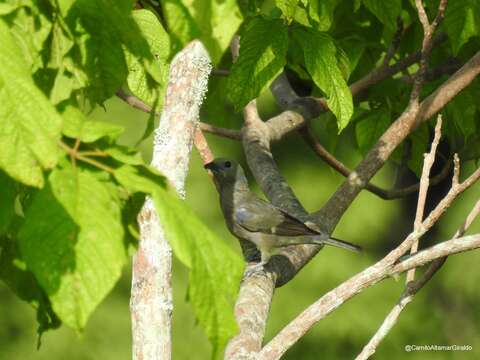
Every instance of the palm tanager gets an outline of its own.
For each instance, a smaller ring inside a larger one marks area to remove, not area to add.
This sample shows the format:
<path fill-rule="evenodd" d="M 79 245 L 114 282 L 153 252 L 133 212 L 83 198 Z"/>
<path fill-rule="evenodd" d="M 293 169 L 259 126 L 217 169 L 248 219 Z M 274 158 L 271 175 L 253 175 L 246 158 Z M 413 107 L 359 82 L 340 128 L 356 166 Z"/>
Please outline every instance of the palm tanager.
<path fill-rule="evenodd" d="M 307 244 L 330 245 L 358 252 L 361 251 L 361 247 L 342 240 L 336 239 L 323 232 L 312 222 L 304 222 L 283 210 L 260 198 L 250 190 L 246 176 L 241 166 L 233 160 L 218 158 L 204 166 L 212 172 L 220 194 L 220 203 L 229 231 L 238 238 L 253 243 L 261 253 L 261 262 L 257 265 L 261 266 L 266 265 L 274 251 L 281 247 L 300 244 Z"/>

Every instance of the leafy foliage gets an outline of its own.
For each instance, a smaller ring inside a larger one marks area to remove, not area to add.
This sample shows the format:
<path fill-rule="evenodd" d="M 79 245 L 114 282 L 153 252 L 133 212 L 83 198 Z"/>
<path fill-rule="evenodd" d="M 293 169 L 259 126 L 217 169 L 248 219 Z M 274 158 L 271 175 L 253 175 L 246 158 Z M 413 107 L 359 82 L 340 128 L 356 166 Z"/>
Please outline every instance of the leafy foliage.
<path fill-rule="evenodd" d="M 281 20 L 265 20 L 261 18 L 255 18 L 249 23 L 245 34 L 241 37 L 240 46 L 240 52 L 238 60 L 232 67 L 232 73 L 229 77 L 227 90 L 231 100 L 235 105 L 237 109 L 240 109 L 266 89 L 281 72 L 286 62 L 287 42 L 287 29 L 283 24 Z M 264 39 L 259 42 L 258 39 Z"/>
<path fill-rule="evenodd" d="M 344 79 L 337 59 L 335 46 L 331 38 L 327 35 L 311 30 L 301 29 L 294 29 L 294 36 L 301 45 L 303 50 L 305 63 L 307 69 L 316 85 L 327 95 L 327 103 L 331 111 L 336 115 L 338 122 L 339 130 L 345 128 L 353 113 L 353 106 L 351 93 Z"/>
<path fill-rule="evenodd" d="M 238 126 L 239 111 L 252 99 L 269 96 L 268 87 L 286 68 L 299 95 L 324 97 L 332 114 L 322 115 L 319 122 L 326 145 L 336 146 L 342 136 L 364 155 L 403 109 L 409 98 L 411 75 L 419 68 L 416 64 L 369 89 L 368 94 L 360 94 L 355 111 L 349 85 L 359 80 L 381 64 L 389 48 L 399 16 L 405 24 L 404 38 L 392 58 L 391 64 L 417 50 L 421 44 L 421 30 L 412 1 L 357 0 L 353 2 L 334 0 L 311 1 L 303 0 L 171 0 L 135 2 L 131 0 L 5 0 L 0 5 L 0 269 L 0 278 L 21 298 L 36 308 L 40 332 L 66 324 L 78 331 L 82 330 L 91 314 L 116 283 L 127 260 L 127 250 L 136 243 L 135 219 L 146 194 L 152 197 L 176 256 L 190 271 L 189 298 L 195 314 L 217 352 L 237 330 L 232 311 L 242 265 L 239 257 L 205 226 L 185 204 L 170 193 L 162 176 L 148 167 L 137 149 L 124 146 L 119 138 L 125 128 L 111 122 L 96 121 L 90 113 L 93 108 L 106 102 L 122 87 L 151 106 L 157 112 L 161 110 L 170 60 L 184 45 L 196 38 L 202 39 L 217 67 L 230 70 L 228 78 L 216 78 L 211 82 L 204 111 L 215 124 Z M 480 4 L 474 0 L 457 0 L 449 3 L 441 30 L 446 32 L 448 40 L 435 46 L 429 64 L 431 69 L 441 68 L 447 58 L 462 64 L 477 51 L 480 43 Z M 445 109 L 445 132 L 449 152 L 459 152 L 463 160 L 478 159 L 480 155 L 478 80 L 453 100 Z M 408 139 L 411 149 L 407 164 L 418 175 L 431 135 L 430 125 L 421 125 Z M 441 74 L 426 81 L 422 98 L 435 90 L 447 75 Z M 233 65 L 229 47 L 234 34 L 240 34 L 240 53 Z M 427 13 L 432 18 L 437 1 L 426 1 Z M 151 135 L 151 125 L 144 134 Z"/>

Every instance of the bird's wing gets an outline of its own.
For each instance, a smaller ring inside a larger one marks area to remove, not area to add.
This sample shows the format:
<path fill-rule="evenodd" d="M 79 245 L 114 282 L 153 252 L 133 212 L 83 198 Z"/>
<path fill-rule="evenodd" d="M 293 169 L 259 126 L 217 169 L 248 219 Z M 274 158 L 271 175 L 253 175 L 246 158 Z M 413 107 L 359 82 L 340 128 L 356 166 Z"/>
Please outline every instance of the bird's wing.
<path fill-rule="evenodd" d="M 305 224 L 301 221 L 269 203 L 259 198 L 253 196 L 246 201 L 242 202 L 239 206 L 235 206 L 234 217 L 236 223 L 251 232 L 258 232 L 283 236 L 293 236 L 316 235 L 319 233 Z"/>

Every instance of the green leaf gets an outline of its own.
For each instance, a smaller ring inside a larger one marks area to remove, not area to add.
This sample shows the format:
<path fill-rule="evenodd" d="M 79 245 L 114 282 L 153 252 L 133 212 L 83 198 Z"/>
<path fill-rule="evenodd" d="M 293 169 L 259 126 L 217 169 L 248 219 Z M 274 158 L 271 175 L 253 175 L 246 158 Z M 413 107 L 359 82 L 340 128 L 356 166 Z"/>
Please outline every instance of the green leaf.
<path fill-rule="evenodd" d="M 308 2 L 308 6 L 309 14 L 311 18 L 316 24 L 315 28 L 320 31 L 328 31 L 330 28 L 333 21 L 334 12 L 340 0 L 314 0 Z"/>
<path fill-rule="evenodd" d="M 168 80 L 168 59 L 170 55 L 170 39 L 157 18 L 150 10 L 138 10 L 133 12 L 133 17 L 143 36 L 146 40 L 154 57 L 154 63 L 161 73 L 162 81 L 157 83 L 152 79 L 137 57 L 127 51 L 126 58 L 129 71 L 127 78 L 127 84 L 132 93 L 146 103 L 152 106 L 157 102 L 157 107 L 161 107 L 163 101 L 164 93 Z"/>
<path fill-rule="evenodd" d="M 15 12 L 5 17 L 5 20 L 9 26 L 11 34 L 14 37 L 16 45 L 20 48 L 24 56 L 24 60 L 28 65 L 34 71 L 43 66 L 43 61 L 41 56 L 41 52 L 44 48 L 44 44 L 51 31 L 52 24 L 45 14 L 40 3 L 36 1 L 26 1 L 23 7 L 18 8 Z"/>
<path fill-rule="evenodd" d="M 447 33 L 453 49 L 454 55 L 457 55 L 461 47 L 471 38 L 480 36 L 480 2 L 476 0 L 457 0 L 449 3 L 447 7 L 444 22 Z"/>
<path fill-rule="evenodd" d="M 352 96 L 340 69 L 337 59 L 337 53 L 335 45 L 332 39 L 326 34 L 317 32 L 312 29 L 298 28 L 294 28 L 293 35 L 301 45 L 303 50 L 306 67 L 316 85 L 327 95 L 327 105 L 336 117 L 339 131 L 343 130 L 347 125 L 353 113 L 353 105 Z"/>
<path fill-rule="evenodd" d="M 124 234 L 121 222 L 120 206 L 117 189 L 113 184 L 98 179 L 94 173 L 80 168 L 73 168 L 65 161 L 65 168 L 52 170 L 47 186 L 36 195 L 31 206 L 27 209 L 24 223 L 19 234 L 20 250 L 29 270 L 33 272 L 50 299 L 55 312 L 64 323 L 77 330 L 83 329 L 91 313 L 110 291 L 120 276 L 122 268 L 126 261 L 126 255 L 123 240 Z"/>
<path fill-rule="evenodd" d="M 62 113 L 64 120 L 64 127 L 62 131 L 64 135 L 71 138 L 78 139 L 85 143 L 91 143 L 96 141 L 101 138 L 106 137 L 108 140 L 113 141 L 124 132 L 124 128 L 121 126 L 116 124 L 92 120 L 87 119 L 81 110 L 72 105 L 67 105 Z"/>
<path fill-rule="evenodd" d="M 366 154 L 378 140 L 385 131 L 389 126 L 391 121 L 390 113 L 385 106 L 378 111 L 370 111 L 369 115 L 364 118 L 357 123 L 355 129 L 356 137 L 359 149 L 362 154 Z"/>
<path fill-rule="evenodd" d="M 39 326 L 37 331 L 40 336 L 46 330 L 57 328 L 62 324 L 53 310 L 47 296 L 40 286 L 32 273 L 26 269 L 26 265 L 19 256 L 17 244 L 14 240 L 0 237 L 0 278 L 21 300 L 25 301 L 35 308 L 37 312 L 37 319 Z"/>
<path fill-rule="evenodd" d="M 14 11 L 18 8 L 18 6 L 17 4 L 5 3 L 0 3 L 0 15 L 5 15 L 10 13 Z"/>
<path fill-rule="evenodd" d="M 375 15 L 379 20 L 383 24 L 388 28 L 395 31 L 397 22 L 396 21 L 398 16 L 400 16 L 402 9 L 401 0 L 387 0 L 389 1 L 381 0 L 363 0 L 363 3 L 367 9 Z"/>
<path fill-rule="evenodd" d="M 214 355 L 224 346 L 227 340 L 237 333 L 237 327 L 233 313 L 233 308 L 243 267 L 243 262 L 240 257 L 204 225 L 186 204 L 176 196 L 164 190 L 160 183 L 150 176 L 144 176 L 144 169 L 125 166 L 115 170 L 115 178 L 123 185 L 132 191 L 140 191 L 152 194 L 157 212 L 167 238 L 173 249 L 176 257 L 190 269 L 189 298 L 196 316 L 214 347 Z"/>
<path fill-rule="evenodd" d="M 366 45 L 363 39 L 359 37 L 348 37 L 350 38 L 345 38 L 338 41 L 338 45 L 346 54 L 348 58 L 349 62 L 349 75 L 354 71 L 358 64 L 360 59 L 364 53 Z"/>
<path fill-rule="evenodd" d="M 457 127 L 461 132 L 464 137 L 464 141 L 467 142 L 477 133 L 476 114 L 477 116 L 477 101 L 478 93 L 474 91 L 469 87 L 458 94 L 447 106 L 445 110 L 446 112 L 448 121 L 454 121 Z"/>
<path fill-rule="evenodd" d="M 236 110 L 240 109 L 266 89 L 281 72 L 286 62 L 286 56 L 288 45 L 288 40 L 287 29 L 281 20 L 275 20 L 271 21 L 260 18 L 255 18 L 249 24 L 246 30 L 242 35 L 240 42 L 240 52 L 238 60 L 232 67 L 231 73 L 228 78 L 227 91 L 231 100 L 235 104 Z"/>
<path fill-rule="evenodd" d="M 291 22 L 293 19 L 295 15 L 296 9 L 299 2 L 299 0 L 275 0 L 275 4 L 281 11 L 287 21 Z"/>
<path fill-rule="evenodd" d="M 122 163 L 132 165 L 143 165 L 146 163 L 142 157 L 141 153 L 127 147 L 118 145 L 116 145 L 102 150 L 109 155 L 114 159 Z"/>
<path fill-rule="evenodd" d="M 182 48 L 189 42 L 197 38 L 201 40 L 208 50 L 213 63 L 218 63 L 225 51 L 229 46 L 233 36 L 237 31 L 242 19 L 241 13 L 236 0 L 225 0 L 221 1 L 211 0 L 166 0 L 161 2 L 163 13 L 166 19 L 168 32 L 171 36 L 175 46 L 174 52 L 178 51 Z"/>
<path fill-rule="evenodd" d="M 0 236 L 6 233 L 12 221 L 15 216 L 15 199 L 17 195 L 17 190 L 15 184 L 15 182 L 2 171 L 0 170 L 0 231 Z"/>
<path fill-rule="evenodd" d="M 11 35 L 6 24 L 0 20 L 0 84 L 0 148 L 0 166 L 13 178 L 28 185 L 39 187 L 43 186 L 43 180 L 42 169 L 52 168 L 56 163 L 60 153 L 58 145 L 62 123 L 61 118 L 43 94 L 35 85 L 31 77 L 29 66 L 25 61 L 23 54 L 16 44 L 15 40 Z"/>
<path fill-rule="evenodd" d="M 128 71 L 124 53 L 124 49 L 137 58 L 152 78 L 159 82 L 163 81 L 163 74 L 155 62 L 147 42 L 132 16 L 133 1 L 129 0 L 108 1 L 102 0 L 79 0 L 72 3 L 60 4 L 61 12 L 71 32 L 75 34 L 76 48 L 69 71 L 79 77 L 84 73 L 88 78 L 89 85 L 87 89 L 87 95 L 92 102 L 101 102 L 110 97 L 122 86 L 126 79 Z"/>

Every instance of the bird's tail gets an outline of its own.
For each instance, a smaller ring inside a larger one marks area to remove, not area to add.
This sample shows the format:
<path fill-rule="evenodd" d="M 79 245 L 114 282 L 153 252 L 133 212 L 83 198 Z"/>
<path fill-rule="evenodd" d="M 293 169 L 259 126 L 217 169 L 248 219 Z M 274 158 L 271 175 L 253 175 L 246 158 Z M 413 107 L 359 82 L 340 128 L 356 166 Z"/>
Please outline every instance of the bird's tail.
<path fill-rule="evenodd" d="M 359 246 L 343 240 L 331 237 L 327 239 L 323 238 L 324 239 L 315 239 L 314 243 L 320 244 L 324 244 L 333 246 L 345 249 L 356 252 L 362 252 L 363 249 Z"/>

